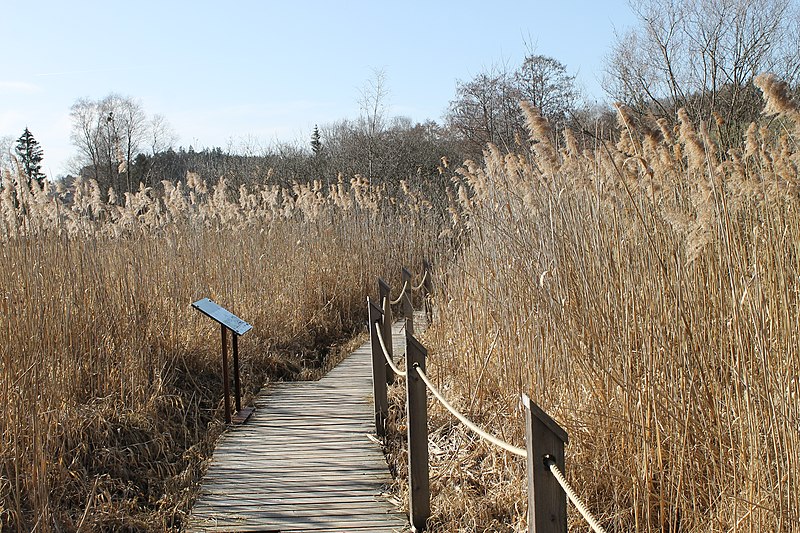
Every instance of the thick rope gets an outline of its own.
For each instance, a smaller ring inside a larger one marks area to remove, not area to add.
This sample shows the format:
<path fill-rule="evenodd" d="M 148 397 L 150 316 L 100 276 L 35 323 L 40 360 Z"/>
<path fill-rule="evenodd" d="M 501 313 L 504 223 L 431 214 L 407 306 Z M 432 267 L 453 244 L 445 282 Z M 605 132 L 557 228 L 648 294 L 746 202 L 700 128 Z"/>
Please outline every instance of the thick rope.
<path fill-rule="evenodd" d="M 606 533 L 605 529 L 601 526 L 588 510 L 583 502 L 579 498 L 562 473 L 554 461 L 550 458 L 545 458 L 545 463 L 575 507 L 596 533 Z"/>
<path fill-rule="evenodd" d="M 408 286 L 408 281 L 406 280 L 404 284 L 401 292 L 397 299 L 389 301 L 393 305 L 394 305 L 400 302 L 403 297 L 404 296 Z"/>
<path fill-rule="evenodd" d="M 525 458 L 527 457 L 527 450 L 516 447 L 501 440 L 491 435 L 480 428 L 455 409 L 442 395 L 430 381 L 423 371 L 419 366 L 415 366 L 417 373 L 432 393 L 442 404 L 453 415 L 466 426 L 481 437 L 491 443 L 515 455 Z"/>
<path fill-rule="evenodd" d="M 426 281 L 428 275 L 428 271 L 426 270 L 422 279 L 418 286 L 412 286 L 412 291 L 416 291 L 422 288 L 424 285 Z"/>
<path fill-rule="evenodd" d="M 376 323 L 376 331 L 379 342 L 383 352 L 384 357 L 391 368 L 394 372 L 396 374 L 403 377 L 407 376 L 407 372 L 400 370 L 393 362 L 389 354 L 380 327 L 379 328 Z"/>

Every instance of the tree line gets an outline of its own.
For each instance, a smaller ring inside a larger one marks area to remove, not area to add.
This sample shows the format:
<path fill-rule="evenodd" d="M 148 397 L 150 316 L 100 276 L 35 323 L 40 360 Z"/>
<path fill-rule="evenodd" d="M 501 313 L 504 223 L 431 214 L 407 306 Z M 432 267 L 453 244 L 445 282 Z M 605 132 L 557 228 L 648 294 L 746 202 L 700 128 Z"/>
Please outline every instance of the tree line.
<path fill-rule="evenodd" d="M 96 180 L 103 191 L 116 196 L 144 185 L 156 187 L 161 180 L 180 181 L 189 171 L 213 178 L 224 177 L 232 187 L 263 179 L 284 183 L 316 179 L 328 184 L 357 175 L 395 187 L 404 179 L 441 192 L 446 185 L 441 168 L 449 161 L 480 160 L 488 142 L 507 150 L 526 145 L 528 135 L 519 101 L 529 101 L 548 119 L 555 134 L 568 127 L 578 134 L 578 139 L 590 143 L 614 130 L 604 126 L 615 118 L 611 109 L 586 104 L 567 66 L 552 57 L 529 52 L 517 67 L 493 67 L 459 82 L 441 123 L 430 120 L 417 123 L 405 117 L 387 116 L 388 90 L 384 73 L 376 72 L 360 91 L 360 116 L 315 127 L 308 142 L 282 143 L 262 147 L 245 144 L 236 147 L 196 150 L 175 147 L 176 135 L 163 115 L 148 116 L 139 101 L 113 93 L 99 100 L 80 99 L 71 107 L 72 142 L 76 150 L 76 174 Z M 773 72 L 796 91 L 800 74 L 800 13 L 796 0 L 641 0 L 631 3 L 637 25 L 618 36 L 606 60 L 604 87 L 609 96 L 628 107 L 631 116 L 643 121 L 665 120 L 670 126 L 677 123 L 677 110 L 683 108 L 694 122 L 714 122 L 721 144 L 738 141 L 747 125 L 760 115 L 761 97 L 752 80 L 760 72 Z M 27 178 L 41 180 L 41 148 L 26 128 L 14 151 L 0 154 L 0 165 L 8 166 L 10 152 Z"/>

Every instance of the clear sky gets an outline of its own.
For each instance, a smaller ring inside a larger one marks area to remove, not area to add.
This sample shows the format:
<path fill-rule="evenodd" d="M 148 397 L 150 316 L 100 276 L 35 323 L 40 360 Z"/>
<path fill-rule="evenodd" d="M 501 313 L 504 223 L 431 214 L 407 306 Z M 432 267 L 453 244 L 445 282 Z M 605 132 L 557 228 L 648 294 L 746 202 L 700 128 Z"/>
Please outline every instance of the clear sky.
<path fill-rule="evenodd" d="M 27 125 L 45 150 L 44 171 L 49 175 L 63 174 L 73 150 L 70 141 L 69 107 L 80 97 L 99 99 L 113 92 L 139 100 L 147 114 L 164 114 L 178 135 L 178 145 L 197 148 L 236 145 L 248 138 L 267 144 L 277 141 L 307 140 L 314 125 L 358 116 L 360 91 L 376 69 L 385 71 L 389 115 L 405 115 L 415 121 L 440 120 L 455 92 L 456 83 L 502 62 L 516 69 L 529 48 L 564 62 L 591 100 L 605 100 L 600 84 L 603 62 L 617 32 L 633 24 L 626 0 L 431 1 L 325 1 L 311 0 L 167 1 L 0 0 L 0 42 L 5 53 L 0 72 L 0 136 L 18 138 Z"/>

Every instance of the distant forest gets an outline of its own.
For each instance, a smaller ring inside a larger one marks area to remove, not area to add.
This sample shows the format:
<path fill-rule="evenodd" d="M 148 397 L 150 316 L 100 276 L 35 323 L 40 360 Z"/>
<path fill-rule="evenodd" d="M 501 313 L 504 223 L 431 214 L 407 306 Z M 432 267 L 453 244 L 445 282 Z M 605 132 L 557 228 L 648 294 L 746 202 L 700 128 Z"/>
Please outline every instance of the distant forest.
<path fill-rule="evenodd" d="M 491 67 L 469 80 L 457 80 L 455 93 L 440 122 L 429 120 L 418 123 L 406 117 L 390 117 L 387 112 L 389 90 L 384 72 L 376 71 L 360 90 L 360 116 L 317 126 L 306 141 L 261 146 L 249 140 L 224 148 L 175 147 L 175 136 L 165 116 L 149 116 L 134 98 L 113 93 L 100 100 L 81 99 L 71 107 L 72 141 L 76 151 L 72 173 L 96 181 L 107 198 L 124 198 L 124 193 L 144 186 L 157 188 L 162 181 L 179 182 L 190 172 L 210 181 L 224 178 L 230 188 L 266 180 L 280 184 L 318 180 L 323 184 L 360 177 L 374 184 L 386 183 L 390 193 L 406 180 L 444 195 L 443 167 L 482 160 L 484 150 L 493 145 L 506 152 L 529 148 L 529 129 L 519 102 L 528 101 L 547 121 L 548 132 L 557 148 L 561 148 L 561 133 L 566 127 L 573 131 L 579 149 L 590 147 L 599 139 L 615 135 L 617 117 L 654 129 L 675 129 L 680 108 L 697 127 L 705 123 L 724 148 L 736 145 L 762 110 L 761 94 L 752 81 L 761 72 L 775 73 L 796 95 L 800 73 L 800 17 L 782 15 L 799 11 L 796 3 L 788 0 L 738 0 L 730 5 L 679 0 L 662 1 L 646 0 L 632 6 L 639 25 L 619 36 L 606 59 L 603 85 L 608 96 L 626 109 L 623 114 L 609 106 L 587 103 L 568 68 L 556 58 L 529 52 L 518 66 Z M 23 169 L 29 180 L 43 178 L 37 166 L 43 153 L 28 129 L 16 148 L 17 168 Z M 0 146 L 0 166 L 9 169 L 10 140 L 5 138 L 6 147 Z"/>

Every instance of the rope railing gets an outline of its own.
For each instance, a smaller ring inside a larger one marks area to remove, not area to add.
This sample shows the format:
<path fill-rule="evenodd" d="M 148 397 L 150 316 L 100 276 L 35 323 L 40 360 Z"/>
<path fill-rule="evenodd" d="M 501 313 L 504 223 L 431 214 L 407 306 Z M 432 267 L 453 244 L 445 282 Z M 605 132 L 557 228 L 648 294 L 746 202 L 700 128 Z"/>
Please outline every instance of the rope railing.
<path fill-rule="evenodd" d="M 381 329 L 377 327 L 376 333 L 385 359 L 387 363 L 395 374 L 402 377 L 407 377 L 407 372 L 399 369 L 394 363 L 391 356 L 388 351 Z"/>
<path fill-rule="evenodd" d="M 389 285 L 379 279 L 381 308 L 370 302 L 370 327 L 372 338 L 373 385 L 375 403 L 375 422 L 378 436 L 386 439 L 388 414 L 387 383 L 392 383 L 395 376 L 405 377 L 408 444 L 409 499 L 409 520 L 414 531 L 424 531 L 430 514 L 430 500 L 428 444 L 427 390 L 431 393 L 441 405 L 470 430 L 487 442 L 526 460 L 528 483 L 528 531 L 536 533 L 567 533 L 566 508 L 568 498 L 596 533 L 606 533 L 564 477 L 564 448 L 569 436 L 557 423 L 526 396 L 522 395 L 526 424 L 526 448 L 517 447 L 485 431 L 452 405 L 431 381 L 425 370 L 427 351 L 414 337 L 413 322 L 414 311 L 409 297 L 403 300 L 410 290 L 424 289 L 425 311 L 429 318 L 430 264 L 423 262 L 425 272 L 418 286 L 411 283 L 412 275 L 407 269 L 402 269 L 403 288 L 397 299 L 391 300 Z M 392 305 L 402 301 L 405 324 L 406 350 L 405 370 L 401 370 L 393 361 L 392 348 L 386 337 L 391 335 Z"/>
<path fill-rule="evenodd" d="M 582 516 L 596 533 L 606 533 L 605 529 L 598 523 L 596 519 L 588 510 L 586 506 L 578 496 L 552 458 L 545 457 L 544 461 L 549 470 L 555 478 L 567 496 Z"/>
<path fill-rule="evenodd" d="M 390 301 L 391 304 L 394 305 L 400 302 L 405 294 L 408 286 L 408 282 L 405 282 L 401 291 L 400 295 L 395 299 Z"/>
<path fill-rule="evenodd" d="M 456 409 L 447 401 L 441 393 L 430 381 L 426 374 L 419 366 L 415 366 L 416 371 L 427 387 L 438 401 L 456 418 L 460 421 L 468 428 L 485 440 L 498 447 L 520 457 L 527 458 L 527 450 L 514 446 L 495 437 L 479 427 Z"/>
<path fill-rule="evenodd" d="M 428 272 L 429 271 L 425 270 L 423 277 L 420 283 L 416 286 L 412 286 L 412 291 L 417 291 L 423 288 L 428 277 Z"/>

